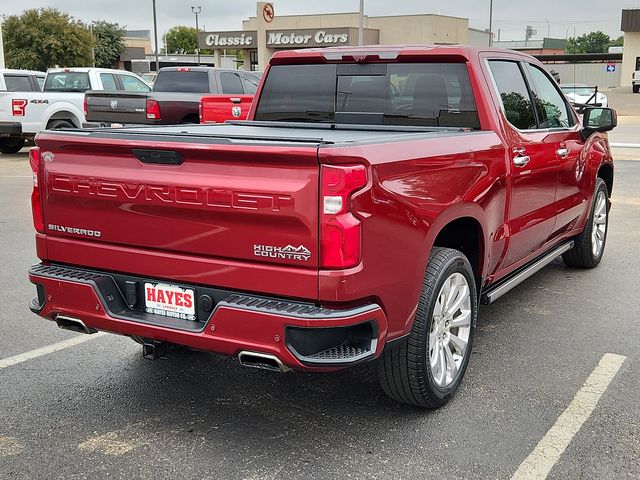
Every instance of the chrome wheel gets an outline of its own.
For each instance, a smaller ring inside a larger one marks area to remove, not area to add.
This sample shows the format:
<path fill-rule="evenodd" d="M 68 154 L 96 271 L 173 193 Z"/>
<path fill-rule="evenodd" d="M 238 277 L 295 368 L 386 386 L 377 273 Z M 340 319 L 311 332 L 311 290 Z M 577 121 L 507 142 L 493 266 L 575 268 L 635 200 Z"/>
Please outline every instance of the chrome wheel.
<path fill-rule="evenodd" d="M 592 237 L 592 251 L 594 258 L 598 258 L 602 252 L 606 236 L 607 220 L 607 200 L 605 192 L 601 190 L 598 193 L 596 198 L 593 216 L 593 222 L 591 235 Z"/>
<path fill-rule="evenodd" d="M 471 327 L 472 314 L 471 309 L 471 292 L 466 277 L 460 273 L 453 273 L 444 282 L 438 294 L 434 308 L 431 329 L 429 335 L 429 347 L 428 352 L 432 375 L 435 383 L 440 387 L 446 387 L 453 383 L 459 373 L 467 351 Z"/>

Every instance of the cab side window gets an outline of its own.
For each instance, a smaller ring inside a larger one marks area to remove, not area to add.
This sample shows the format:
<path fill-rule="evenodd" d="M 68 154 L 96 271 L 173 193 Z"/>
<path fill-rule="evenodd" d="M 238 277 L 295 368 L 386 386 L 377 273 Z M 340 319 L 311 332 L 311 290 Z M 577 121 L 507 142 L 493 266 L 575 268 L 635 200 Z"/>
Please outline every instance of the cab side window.
<path fill-rule="evenodd" d="M 502 102 L 503 110 L 506 117 L 510 124 L 521 130 L 537 129 L 538 127 L 530 95 L 522 72 L 518 62 L 497 60 L 489 61 L 489 66 Z"/>
<path fill-rule="evenodd" d="M 572 127 L 575 123 L 575 119 L 571 112 L 569 107 L 559 92 L 555 84 L 544 72 L 534 65 L 529 64 L 525 64 L 525 68 L 529 76 L 534 96 L 534 104 L 538 115 L 539 123 L 539 128 L 543 129 L 550 128 L 567 128 Z"/>

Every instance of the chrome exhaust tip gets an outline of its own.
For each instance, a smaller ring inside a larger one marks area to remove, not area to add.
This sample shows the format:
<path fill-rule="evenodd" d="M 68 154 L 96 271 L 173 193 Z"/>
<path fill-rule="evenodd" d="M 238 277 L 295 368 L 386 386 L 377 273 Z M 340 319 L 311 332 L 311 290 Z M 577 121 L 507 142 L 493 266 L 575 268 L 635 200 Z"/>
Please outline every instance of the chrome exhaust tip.
<path fill-rule="evenodd" d="M 241 365 L 245 367 L 254 368 L 278 372 L 284 373 L 290 371 L 291 369 L 284 365 L 280 359 L 274 355 L 247 351 L 241 351 L 238 355 L 238 359 Z"/>
<path fill-rule="evenodd" d="M 92 328 L 85 325 L 84 322 L 76 318 L 63 315 L 57 315 L 55 320 L 59 328 L 76 332 L 80 333 L 89 334 L 97 333 L 98 330 Z"/>

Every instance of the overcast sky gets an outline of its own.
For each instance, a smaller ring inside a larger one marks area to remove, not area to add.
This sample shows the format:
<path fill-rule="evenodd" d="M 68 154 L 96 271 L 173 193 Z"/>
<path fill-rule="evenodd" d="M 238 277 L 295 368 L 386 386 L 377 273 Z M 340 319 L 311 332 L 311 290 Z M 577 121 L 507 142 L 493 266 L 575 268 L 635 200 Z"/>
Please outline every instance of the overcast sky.
<path fill-rule="evenodd" d="M 494 0 L 494 31 L 501 30 L 501 40 L 523 40 L 526 25 L 532 25 L 538 32 L 537 38 L 546 37 L 549 20 L 551 37 L 565 38 L 567 34 L 572 37 L 575 31 L 578 35 L 595 30 L 603 30 L 614 38 L 620 35 L 621 10 L 630 6 L 634 0 L 542 0 L 522 1 Z M 120 23 L 130 29 L 152 29 L 152 0 L 1 0 L 0 14 L 17 14 L 28 8 L 53 7 L 60 9 L 83 21 L 104 20 Z M 256 2 L 252 0 L 157 0 L 159 34 L 178 24 L 194 25 L 194 19 L 190 6 L 201 5 L 200 26 L 205 25 L 206 30 L 241 30 L 241 20 L 255 14 Z M 435 13 L 469 18 L 471 27 L 488 28 L 489 0 L 426 1 L 422 0 L 365 0 L 365 14 L 373 16 L 426 13 Z M 273 0 L 276 15 L 283 15 L 357 11 L 359 0 L 323 0 L 319 2 L 307 0 Z"/>

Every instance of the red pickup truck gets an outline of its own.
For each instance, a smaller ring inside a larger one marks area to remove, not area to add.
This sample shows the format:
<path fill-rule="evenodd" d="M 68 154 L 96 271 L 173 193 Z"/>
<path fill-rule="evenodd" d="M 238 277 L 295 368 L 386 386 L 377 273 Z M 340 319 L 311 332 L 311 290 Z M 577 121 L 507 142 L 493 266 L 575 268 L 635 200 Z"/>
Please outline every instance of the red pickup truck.
<path fill-rule="evenodd" d="M 40 132 L 30 158 L 34 174 L 32 202 L 39 263 L 28 274 L 38 293 L 31 303 L 32 311 L 63 328 L 88 333 L 100 330 L 126 335 L 143 344 L 144 355 L 154 358 L 176 344 L 238 357 L 242 365 L 280 371 L 299 370 L 330 371 L 377 359 L 381 385 L 390 398 L 433 409 L 447 402 L 459 386 L 471 354 L 479 303 L 491 303 L 560 255 L 570 267 L 593 268 L 601 261 L 605 247 L 614 169 L 606 133 L 617 125 L 613 109 L 588 107 L 580 118 L 542 65 L 530 56 L 510 51 L 449 46 L 379 47 L 279 51 L 271 60 L 246 123 L 141 127 L 124 129 Z"/>

